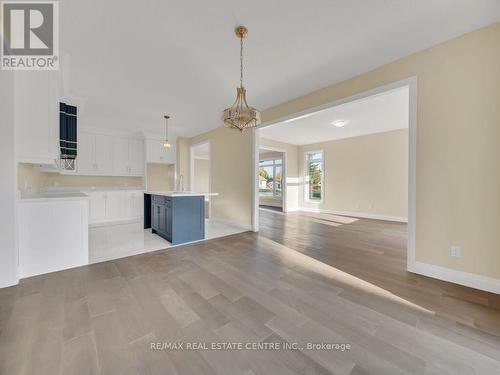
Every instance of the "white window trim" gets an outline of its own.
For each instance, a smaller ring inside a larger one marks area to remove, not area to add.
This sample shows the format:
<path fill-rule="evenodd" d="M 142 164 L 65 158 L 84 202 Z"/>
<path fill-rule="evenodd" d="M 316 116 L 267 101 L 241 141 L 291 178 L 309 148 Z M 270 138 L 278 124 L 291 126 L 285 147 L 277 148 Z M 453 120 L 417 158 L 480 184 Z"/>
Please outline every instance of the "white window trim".
<path fill-rule="evenodd" d="M 308 203 L 319 204 L 323 203 L 324 199 L 324 187 L 325 165 L 325 158 L 324 149 L 316 150 L 305 151 L 304 154 L 304 201 Z M 309 198 L 309 173 L 308 154 L 321 153 L 322 157 L 322 162 L 321 185 L 321 200 L 313 200 Z"/>

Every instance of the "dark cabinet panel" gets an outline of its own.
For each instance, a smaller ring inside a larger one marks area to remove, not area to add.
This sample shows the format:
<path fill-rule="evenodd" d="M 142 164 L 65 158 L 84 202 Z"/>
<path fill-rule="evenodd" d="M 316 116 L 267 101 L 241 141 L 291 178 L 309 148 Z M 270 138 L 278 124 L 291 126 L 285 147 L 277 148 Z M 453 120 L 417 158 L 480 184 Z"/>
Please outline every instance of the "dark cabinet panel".
<path fill-rule="evenodd" d="M 204 196 L 170 197 L 152 195 L 151 204 L 152 209 L 151 218 L 153 232 L 168 240 L 173 244 L 178 244 L 200 240 L 205 238 L 205 209 Z"/>
<path fill-rule="evenodd" d="M 159 205 L 160 209 L 159 210 L 159 231 L 163 233 L 164 234 L 166 234 L 167 230 L 166 219 L 166 207 L 163 205 Z"/>
<path fill-rule="evenodd" d="M 151 209 L 151 226 L 153 230 L 154 231 L 158 231 L 160 228 L 159 220 L 160 218 L 159 211 L 160 213 L 160 205 L 153 203 L 152 202 Z"/>
<path fill-rule="evenodd" d="M 170 239 L 171 243 L 172 241 L 172 215 L 173 211 L 172 208 L 172 204 L 171 200 L 168 200 L 166 203 L 166 229 L 165 233 L 168 239 L 169 237 Z"/>

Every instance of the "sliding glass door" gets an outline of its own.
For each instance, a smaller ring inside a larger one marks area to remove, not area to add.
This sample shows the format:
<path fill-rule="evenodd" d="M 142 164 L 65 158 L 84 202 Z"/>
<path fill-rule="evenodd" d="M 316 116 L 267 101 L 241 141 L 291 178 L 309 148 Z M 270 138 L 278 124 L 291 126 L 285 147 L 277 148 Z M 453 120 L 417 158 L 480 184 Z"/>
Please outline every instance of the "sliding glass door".
<path fill-rule="evenodd" d="M 282 158 L 277 158 L 273 159 L 268 159 L 260 160 L 259 165 L 259 195 L 263 197 L 274 197 L 281 198 L 282 194 L 282 174 L 283 162 Z"/>

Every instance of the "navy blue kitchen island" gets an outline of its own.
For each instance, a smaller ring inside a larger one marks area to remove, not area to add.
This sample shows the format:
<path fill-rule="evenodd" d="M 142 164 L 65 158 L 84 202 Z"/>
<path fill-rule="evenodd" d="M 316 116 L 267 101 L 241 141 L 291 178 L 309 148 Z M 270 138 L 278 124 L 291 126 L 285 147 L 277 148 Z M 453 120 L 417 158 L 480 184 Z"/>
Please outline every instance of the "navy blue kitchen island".
<path fill-rule="evenodd" d="M 150 201 L 151 212 L 150 213 L 150 226 L 153 232 L 175 245 L 194 241 L 203 240 L 205 237 L 205 199 L 204 195 L 187 194 L 166 192 L 162 193 L 149 192 L 145 194 L 145 202 Z M 145 221 L 145 227 L 149 226 L 146 219 Z"/>

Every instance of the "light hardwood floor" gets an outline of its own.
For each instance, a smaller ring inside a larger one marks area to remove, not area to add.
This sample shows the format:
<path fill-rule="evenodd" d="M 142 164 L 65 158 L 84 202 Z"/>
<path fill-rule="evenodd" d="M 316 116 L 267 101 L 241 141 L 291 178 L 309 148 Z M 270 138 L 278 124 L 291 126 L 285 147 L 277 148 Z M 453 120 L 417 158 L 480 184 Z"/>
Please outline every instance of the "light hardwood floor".
<path fill-rule="evenodd" d="M 0 374 L 274 374 L 500 374 L 500 305 L 498 296 L 406 273 L 404 269 L 405 225 L 369 220 L 358 220 L 327 215 L 284 214 L 261 211 L 261 233 L 245 233 L 162 251 L 135 256 L 23 280 L 18 286 L 0 290 Z M 298 342 L 300 347 L 309 342 L 349 343 L 352 349 L 343 352 L 327 350 L 269 351 L 151 350 L 151 342 Z"/>

